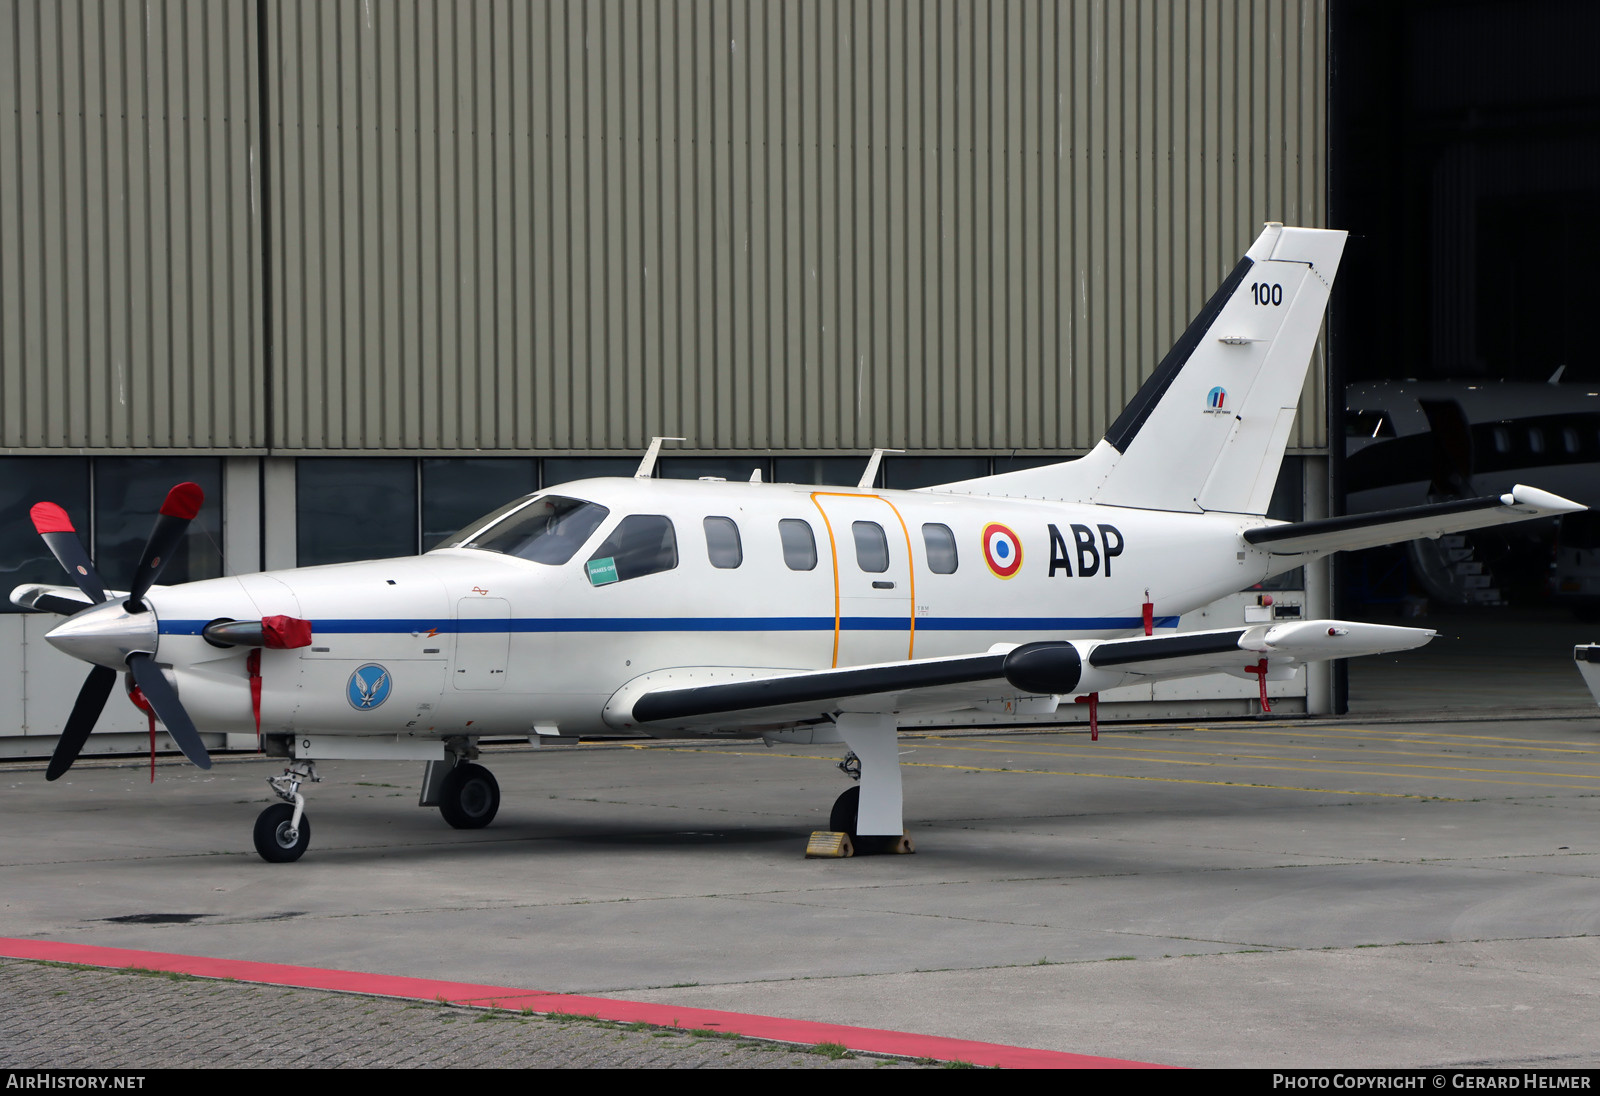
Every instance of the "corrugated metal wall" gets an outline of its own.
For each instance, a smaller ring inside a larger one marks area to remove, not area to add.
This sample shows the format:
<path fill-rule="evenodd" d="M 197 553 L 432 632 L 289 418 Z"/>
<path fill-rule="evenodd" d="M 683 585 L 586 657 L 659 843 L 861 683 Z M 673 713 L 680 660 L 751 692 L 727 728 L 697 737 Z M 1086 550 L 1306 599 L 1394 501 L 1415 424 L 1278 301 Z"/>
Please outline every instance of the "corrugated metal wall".
<path fill-rule="evenodd" d="M 685 434 L 694 449 L 1074 450 L 1089 447 L 1266 219 L 1321 225 L 1324 207 L 1325 0 L 1231 0 L 1046 3 L 957 0 L 684 1 L 651 3 L 264 0 L 269 287 L 248 281 L 261 266 L 248 205 L 251 107 L 233 96 L 255 89 L 253 6 L 158 7 L 159 34 L 128 9 L 9 0 L 0 46 L 7 109 L 0 144 L 3 445 L 257 445 L 258 397 L 269 398 L 275 450 L 636 450 L 652 433 Z M 152 121 L 123 130 L 48 117 L 74 72 L 95 67 L 70 45 L 75 33 L 138 72 L 132 86 L 171 114 L 229 111 L 221 131 Z M 106 198 L 92 188 L 44 184 L 83 169 L 104 189 L 138 171 L 151 247 L 119 225 L 85 232 L 70 225 Z M 170 336 L 217 312 L 220 293 L 231 333 L 270 301 L 271 384 L 260 383 L 256 337 L 222 346 Z M 205 394 L 163 417 L 148 393 L 100 390 L 96 361 L 125 354 L 128 377 Z M 1325 445 L 1320 376 L 1312 379 L 1296 446 Z M 183 260 L 210 247 L 229 259 L 211 279 Z M 100 238 L 124 249 L 104 273 Z M 131 264 L 166 243 L 175 260 Z M 216 400 L 249 412 L 210 421 Z M 41 399 L 48 379 L 77 399 Z M 97 322 L 104 347 L 82 352 Z M 69 293 L 93 298 L 83 320 Z"/>
<path fill-rule="evenodd" d="M 257 87 L 254 5 L 246 2 L 190 3 L 174 0 L 6 0 L 0 3 L 0 447 L 39 453 L 79 447 L 235 449 L 264 445 L 259 190 L 254 157 Z"/>

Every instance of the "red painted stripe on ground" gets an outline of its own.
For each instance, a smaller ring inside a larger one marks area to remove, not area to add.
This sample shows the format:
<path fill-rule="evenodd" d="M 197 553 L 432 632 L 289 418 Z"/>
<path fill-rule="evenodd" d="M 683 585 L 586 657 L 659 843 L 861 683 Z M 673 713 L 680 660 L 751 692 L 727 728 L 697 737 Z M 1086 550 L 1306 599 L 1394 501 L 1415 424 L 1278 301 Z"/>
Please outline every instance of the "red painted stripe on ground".
<path fill-rule="evenodd" d="M 640 1022 L 674 1028 L 711 1030 L 805 1045 L 839 1043 L 852 1050 L 1014 1068 L 1163 1068 L 1149 1063 L 883 1030 L 688 1007 L 388 975 L 35 940 L 0 938 L 0 956 L 118 969 L 133 968 L 249 982 L 486 1007 L 591 1015 L 614 1022 Z"/>

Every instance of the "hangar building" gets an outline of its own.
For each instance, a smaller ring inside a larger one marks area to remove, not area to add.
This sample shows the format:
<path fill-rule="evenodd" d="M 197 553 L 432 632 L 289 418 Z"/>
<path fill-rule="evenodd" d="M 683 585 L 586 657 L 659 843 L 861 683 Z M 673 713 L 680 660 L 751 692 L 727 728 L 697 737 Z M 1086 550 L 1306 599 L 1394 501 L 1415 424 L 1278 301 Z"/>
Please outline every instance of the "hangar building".
<path fill-rule="evenodd" d="M 1326 0 L 1068 1 L 874 0 L 647 2 L 371 0 L 0 0 L 0 568 L 10 585 L 63 580 L 25 518 L 29 504 L 49 497 L 74 515 L 109 583 L 125 582 L 164 490 L 181 479 L 202 484 L 208 504 L 164 581 L 418 552 L 512 496 L 586 475 L 631 474 L 652 435 L 686 437 L 664 451 L 658 474 L 854 484 L 872 448 L 890 448 L 879 483 L 910 488 L 1079 455 L 1089 449 L 1265 222 L 1334 225 L 1329 213 L 1331 41 L 1341 27 Z M 64 720 L 83 669 L 42 642 L 54 618 L 0 608 L 0 754 L 44 754 Z M 1295 518 L 1329 513 L 1329 358 L 1319 351 L 1301 403 L 1274 515 Z M 1129 714 L 1245 714 L 1256 687 L 1224 678 L 1125 698 Z M 1332 608 L 1329 569 L 1291 576 L 1277 599 L 1316 615 Z M 1326 670 L 1285 687 L 1284 709 L 1331 711 L 1340 699 Z M 93 744 L 140 749 L 143 717 L 113 704 Z M 1231 623 L 1262 599 L 1251 590 L 1184 626 Z"/>

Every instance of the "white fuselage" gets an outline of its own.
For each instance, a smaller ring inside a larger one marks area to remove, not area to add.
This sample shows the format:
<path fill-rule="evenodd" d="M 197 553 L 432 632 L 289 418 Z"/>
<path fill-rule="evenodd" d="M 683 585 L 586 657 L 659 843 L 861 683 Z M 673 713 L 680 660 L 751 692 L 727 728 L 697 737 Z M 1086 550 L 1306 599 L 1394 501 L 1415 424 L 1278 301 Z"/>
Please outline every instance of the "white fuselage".
<path fill-rule="evenodd" d="M 262 731 L 424 737 L 591 733 L 606 729 L 601 710 L 615 691 L 639 675 L 675 667 L 817 669 L 980 652 L 996 644 L 1140 634 L 1147 599 L 1159 627 L 1173 627 L 1179 615 L 1262 580 L 1270 557 L 1243 544 L 1239 532 L 1263 519 L 935 493 L 719 482 L 591 479 L 540 493 L 601 504 L 609 511 L 566 562 L 554 565 L 476 548 L 444 548 L 412 557 L 281 571 L 156 588 L 148 598 L 161 623 L 157 658 L 174 676 L 184 704 L 202 731 L 253 731 L 246 649 L 214 647 L 198 634 L 210 621 L 286 615 L 312 622 L 310 647 L 260 652 Z M 675 567 L 614 581 L 604 560 L 590 568 L 597 547 L 631 514 L 670 518 L 676 542 Z M 815 535 L 815 565 L 798 571 L 787 563 L 779 522 L 803 520 Z M 738 566 L 713 566 L 705 519 L 730 518 L 738 531 Z M 888 550 L 882 571 L 864 571 L 858 559 L 857 522 L 869 548 L 880 528 Z M 942 545 L 955 544 L 954 571 Z"/>

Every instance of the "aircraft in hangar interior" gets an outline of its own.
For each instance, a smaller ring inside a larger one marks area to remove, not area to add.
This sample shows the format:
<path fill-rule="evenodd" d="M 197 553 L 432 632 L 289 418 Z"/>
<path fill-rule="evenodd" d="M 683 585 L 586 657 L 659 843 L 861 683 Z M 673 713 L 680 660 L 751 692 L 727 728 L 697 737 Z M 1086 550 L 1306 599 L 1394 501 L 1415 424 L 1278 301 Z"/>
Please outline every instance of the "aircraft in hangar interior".
<path fill-rule="evenodd" d="M 579 480 L 514 500 L 424 555 L 154 586 L 162 564 L 201 505 L 200 488 L 183 483 L 169 493 L 128 591 L 106 591 L 64 511 L 49 502 L 33 507 L 34 523 L 77 586 L 19 586 L 15 604 L 70 616 L 47 636 L 54 646 L 92 665 L 46 773 L 55 780 L 75 761 L 121 672 L 189 759 L 203 768 L 211 763 L 198 730 L 259 733 L 266 753 L 290 759 L 254 829 L 257 849 L 269 861 L 297 860 L 310 842 L 302 787 L 323 758 L 426 760 L 422 799 L 458 829 L 489 824 L 501 798 L 494 777 L 477 762 L 480 737 L 527 736 L 538 742 L 617 732 L 658 738 L 741 737 L 845 745 L 857 780 L 835 803 L 830 824 L 866 845 L 903 836 L 897 720 L 904 715 L 1013 703 L 1035 712 L 1123 685 L 1221 672 L 1265 682 L 1292 676 L 1306 662 L 1418 647 L 1434 635 L 1423 629 L 1326 620 L 1301 620 L 1165 635 L 1183 613 L 1332 552 L 1582 509 L 1536 488 L 1352 517 L 1280 523 L 1265 516 L 1346 233 L 1269 224 L 1094 449 L 1074 461 L 910 491 L 871 489 L 875 462 L 856 488 L 650 479 L 658 440 L 633 478 Z"/>

